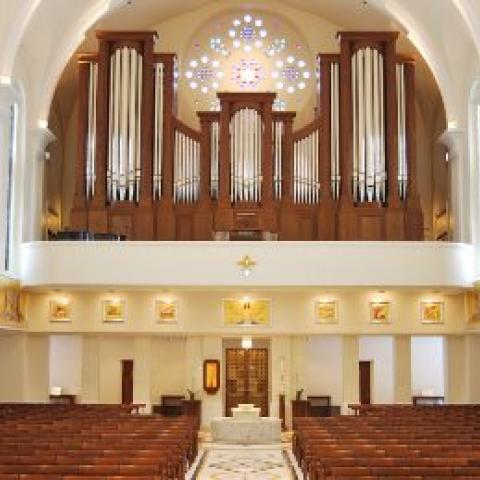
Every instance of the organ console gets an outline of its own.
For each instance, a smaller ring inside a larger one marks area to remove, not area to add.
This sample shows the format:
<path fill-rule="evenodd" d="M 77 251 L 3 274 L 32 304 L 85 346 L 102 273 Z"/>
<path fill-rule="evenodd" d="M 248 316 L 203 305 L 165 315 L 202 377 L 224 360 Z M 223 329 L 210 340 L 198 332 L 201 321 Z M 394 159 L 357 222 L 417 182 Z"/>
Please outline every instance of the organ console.
<path fill-rule="evenodd" d="M 293 131 L 294 112 L 274 111 L 275 92 L 218 92 L 219 111 L 198 112 L 200 127 L 198 131 L 184 124 L 176 115 L 177 58 L 174 54 L 154 52 L 155 32 L 102 32 L 98 32 L 99 53 L 79 55 L 79 127 L 75 193 L 70 226 L 75 230 L 124 235 L 131 240 L 204 240 L 238 238 L 240 233 L 259 233 L 263 238 L 285 240 L 423 240 L 423 219 L 416 182 L 415 109 L 415 68 L 413 59 L 396 55 L 397 34 L 393 32 L 339 32 L 340 54 L 319 54 L 318 59 L 318 93 L 316 118 L 298 131 Z"/>

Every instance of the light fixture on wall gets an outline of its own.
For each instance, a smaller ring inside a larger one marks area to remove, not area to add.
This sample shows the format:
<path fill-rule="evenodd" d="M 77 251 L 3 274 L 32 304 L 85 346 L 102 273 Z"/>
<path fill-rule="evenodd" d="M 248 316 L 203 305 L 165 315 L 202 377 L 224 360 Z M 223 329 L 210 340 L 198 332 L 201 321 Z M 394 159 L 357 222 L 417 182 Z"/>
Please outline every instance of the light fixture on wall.
<path fill-rule="evenodd" d="M 249 255 L 245 255 L 241 260 L 236 263 L 240 267 L 241 271 L 241 276 L 244 278 L 249 278 L 251 275 L 253 271 L 253 266 L 254 268 L 257 264 Z"/>
<path fill-rule="evenodd" d="M 252 339 L 251 337 L 242 337 L 242 341 L 241 343 L 242 345 L 242 349 L 248 350 L 251 349 L 253 344 Z"/>

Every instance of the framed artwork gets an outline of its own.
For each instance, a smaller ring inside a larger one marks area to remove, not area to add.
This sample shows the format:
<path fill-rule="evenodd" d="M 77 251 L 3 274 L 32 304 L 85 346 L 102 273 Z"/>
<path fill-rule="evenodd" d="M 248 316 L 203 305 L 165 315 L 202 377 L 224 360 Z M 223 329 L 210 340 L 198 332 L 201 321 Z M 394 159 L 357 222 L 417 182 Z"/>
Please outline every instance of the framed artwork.
<path fill-rule="evenodd" d="M 427 324 L 444 324 L 444 306 L 443 302 L 421 302 L 421 319 L 422 323 Z"/>
<path fill-rule="evenodd" d="M 338 323 L 338 303 L 335 301 L 316 301 L 314 304 L 314 319 L 315 323 L 320 324 L 334 324 Z"/>
<path fill-rule="evenodd" d="M 111 322 L 113 323 L 118 322 L 123 322 L 125 319 L 125 300 L 103 300 L 103 322 Z"/>
<path fill-rule="evenodd" d="M 219 360 L 205 360 L 203 370 L 203 385 L 204 389 L 207 394 L 216 394 L 220 387 L 220 364 Z"/>
<path fill-rule="evenodd" d="M 69 300 L 65 300 L 52 299 L 50 302 L 50 322 L 71 322 L 71 303 Z"/>
<path fill-rule="evenodd" d="M 370 323 L 375 324 L 387 324 L 391 323 L 391 307 L 390 302 L 370 302 Z"/>
<path fill-rule="evenodd" d="M 20 287 L 20 282 L 16 280 L 13 280 L 7 277 L 0 276 L 0 324 L 9 324 L 7 325 L 16 324 L 14 325 L 21 324 L 25 321 L 25 302 L 26 298 Z"/>
<path fill-rule="evenodd" d="M 223 310 L 224 326 L 271 326 L 271 299 L 250 299 L 246 300 L 238 299 L 223 299 Z"/>
<path fill-rule="evenodd" d="M 155 316 L 157 323 L 164 324 L 177 324 L 177 303 L 173 301 L 156 300 L 155 305 Z"/>

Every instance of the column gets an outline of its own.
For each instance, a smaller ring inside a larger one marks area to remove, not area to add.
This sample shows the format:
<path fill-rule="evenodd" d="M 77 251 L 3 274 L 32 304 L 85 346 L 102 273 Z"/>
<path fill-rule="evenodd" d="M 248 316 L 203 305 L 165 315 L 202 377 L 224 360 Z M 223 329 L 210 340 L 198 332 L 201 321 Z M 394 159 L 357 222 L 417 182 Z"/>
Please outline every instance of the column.
<path fill-rule="evenodd" d="M 49 339 L 48 335 L 29 335 L 26 339 L 25 353 L 26 357 L 26 374 L 25 381 L 26 393 L 25 402 L 39 402 L 44 403 L 48 402 L 49 396 Z"/>
<path fill-rule="evenodd" d="M 385 44 L 384 60 L 385 76 L 385 91 L 386 143 L 387 169 L 387 181 L 388 185 L 387 192 L 388 196 L 387 199 L 388 207 L 399 208 L 400 202 L 398 184 L 398 105 L 397 90 L 395 41 L 397 35 L 395 35 L 395 39 L 387 40 Z"/>
<path fill-rule="evenodd" d="M 91 63 L 85 59 L 80 59 L 78 65 L 78 72 L 79 76 L 78 85 L 78 128 L 77 149 L 75 169 L 75 192 L 70 219 L 70 223 L 73 230 L 85 230 L 87 227 L 87 209 L 86 186 L 86 173 L 87 151 L 86 147 L 88 139 L 88 111 L 89 89 L 89 82 Z"/>
<path fill-rule="evenodd" d="M 25 184 L 26 194 L 29 195 L 28 200 L 25 205 L 25 212 L 30 211 L 30 222 L 28 230 L 24 239 L 31 241 L 43 239 L 44 221 L 44 192 L 45 184 L 44 180 L 45 166 L 45 152 L 49 144 L 56 140 L 52 132 L 46 127 L 40 127 L 29 130 L 27 137 L 27 141 L 30 163 L 27 161 L 26 170 L 29 170 L 31 185 Z"/>
<path fill-rule="evenodd" d="M 469 242 L 470 236 L 469 227 L 468 204 L 468 197 L 470 190 L 468 171 L 468 163 L 465 158 L 467 150 L 466 145 L 467 138 L 465 132 L 457 128 L 449 128 L 440 136 L 439 141 L 446 147 L 448 154 L 448 166 L 450 174 L 449 208 L 450 236 L 450 240 L 456 242 Z"/>
<path fill-rule="evenodd" d="M 331 78 L 332 64 L 338 62 L 338 55 L 320 55 L 320 119 L 321 123 L 319 135 L 319 160 L 320 184 L 321 188 L 320 193 L 320 202 L 318 211 L 317 228 L 317 234 L 318 240 L 327 241 L 335 240 L 336 235 L 335 226 L 336 206 L 333 199 L 331 177 L 331 148 L 332 144 L 331 133 L 331 123 L 332 89 Z"/>
<path fill-rule="evenodd" d="M 279 417 L 279 395 L 285 395 L 286 425 L 291 426 L 291 407 L 290 386 L 290 360 L 291 356 L 290 341 L 289 337 L 280 336 L 271 338 L 271 363 L 272 367 L 271 378 L 271 389 L 272 395 L 270 405 L 270 416 Z"/>
<path fill-rule="evenodd" d="M 479 373 L 480 357 L 480 335 L 476 334 L 471 334 L 466 337 L 466 347 L 465 351 L 466 355 L 467 390 L 467 401 L 470 403 L 480 404 L 480 377 Z"/>
<path fill-rule="evenodd" d="M 164 124 L 163 139 L 162 186 L 162 195 L 156 213 L 156 240 L 174 240 L 176 235 L 176 227 L 173 200 L 173 172 L 174 150 L 174 129 L 173 124 L 174 102 L 174 60 L 175 56 L 172 54 L 162 54 L 157 57 L 157 61 L 164 63 Z"/>
<path fill-rule="evenodd" d="M 0 272 L 5 269 L 5 245 L 7 229 L 7 220 L 6 213 L 7 209 L 8 173 L 9 143 L 11 123 L 10 118 L 10 110 L 11 106 L 14 101 L 14 95 L 13 88 L 9 85 L 0 85 L 0 196 Z"/>
<path fill-rule="evenodd" d="M 213 123 L 214 117 L 211 112 L 199 112 L 198 114 L 200 121 L 201 132 L 200 135 L 200 172 L 199 199 L 194 216 L 194 240 L 212 240 L 213 234 L 213 215 L 212 211 L 210 190 L 211 180 L 211 152 L 212 146 L 211 144 Z"/>
<path fill-rule="evenodd" d="M 345 414 L 349 412 L 348 404 L 359 404 L 359 337 L 355 335 L 346 335 L 342 337 L 342 359 L 343 381 L 343 396 L 342 413 Z"/>
<path fill-rule="evenodd" d="M 463 404 L 468 401 L 468 397 L 466 387 L 467 380 L 466 375 L 466 340 L 465 336 L 450 335 L 445 337 L 446 353 L 446 386 L 445 391 L 446 403 L 452 403 Z"/>
<path fill-rule="evenodd" d="M 353 158 L 352 151 L 352 144 L 353 140 L 352 129 L 352 89 L 351 85 L 352 81 L 351 63 L 352 55 L 352 44 L 350 40 L 346 39 L 341 39 L 340 72 L 340 163 L 341 185 L 340 202 L 341 206 L 353 206 L 353 201 L 351 180 L 352 176 L 352 162 Z"/>
<path fill-rule="evenodd" d="M 405 73 L 406 107 L 406 126 L 407 148 L 407 171 L 408 177 L 406 223 L 406 236 L 407 240 L 424 240 L 424 219 L 417 186 L 417 168 L 416 133 L 415 76 L 415 65 L 414 60 L 410 60 L 404 63 Z"/>
<path fill-rule="evenodd" d="M 412 402 L 411 381 L 411 337 L 408 335 L 394 335 L 394 395 L 393 397 L 394 403 L 404 403 L 408 404 Z"/>
<path fill-rule="evenodd" d="M 81 390 L 81 395 L 80 399 L 81 403 L 92 403 L 94 404 L 99 402 L 99 348 L 100 338 L 96 336 L 85 335 L 83 339 L 82 356 Z"/>
<path fill-rule="evenodd" d="M 135 403 L 146 403 L 146 412 L 151 413 L 151 402 L 152 398 L 151 391 L 151 371 L 152 349 L 152 338 L 145 336 L 137 336 L 134 340 L 134 350 L 133 401 Z"/>

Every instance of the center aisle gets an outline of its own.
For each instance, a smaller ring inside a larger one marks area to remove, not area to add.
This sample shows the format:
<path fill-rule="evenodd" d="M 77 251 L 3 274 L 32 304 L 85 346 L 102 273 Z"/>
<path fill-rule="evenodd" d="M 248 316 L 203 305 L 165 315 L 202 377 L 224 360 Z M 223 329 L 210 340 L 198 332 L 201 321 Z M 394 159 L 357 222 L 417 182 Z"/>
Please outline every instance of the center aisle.
<path fill-rule="evenodd" d="M 295 475 L 289 454 L 280 446 L 259 446 L 257 445 L 245 446 L 234 445 L 230 446 L 220 446 L 216 445 L 207 449 L 198 469 L 197 473 L 193 478 L 197 480 L 297 480 Z"/>

